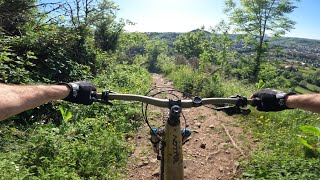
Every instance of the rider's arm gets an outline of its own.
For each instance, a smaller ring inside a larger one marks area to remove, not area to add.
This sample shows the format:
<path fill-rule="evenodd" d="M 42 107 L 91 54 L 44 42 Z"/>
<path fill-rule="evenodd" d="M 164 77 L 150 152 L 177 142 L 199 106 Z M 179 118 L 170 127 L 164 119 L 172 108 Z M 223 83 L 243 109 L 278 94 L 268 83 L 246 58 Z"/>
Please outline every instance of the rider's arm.
<path fill-rule="evenodd" d="M 56 100 L 65 98 L 69 95 L 70 91 L 69 87 L 65 85 L 12 85 L 0 84 L 0 120 L 3 120 L 9 117 L 30 109 L 34 108 L 43 104 Z"/>
<path fill-rule="evenodd" d="M 320 113 L 320 94 L 305 94 L 301 95 L 292 95 L 287 97 L 286 102 L 286 106 L 288 106 L 290 108 L 297 108 L 314 112 L 319 113 Z"/>
<path fill-rule="evenodd" d="M 88 105 L 92 104 L 94 99 L 90 95 L 95 94 L 96 90 L 95 86 L 88 82 L 81 81 L 79 82 L 67 83 L 63 83 L 63 85 L 10 85 L 0 84 L 0 121 L 24 111 L 31 109 L 51 101 L 62 99 L 74 103 Z"/>
<path fill-rule="evenodd" d="M 273 90 L 268 88 L 267 89 L 263 89 L 253 94 L 252 98 L 256 98 L 260 100 L 261 102 L 257 104 L 256 103 L 257 109 L 257 110 L 262 111 L 279 111 L 287 109 L 292 109 L 296 108 L 310 111 L 318 113 L 320 113 L 320 94 L 307 94 L 299 95 L 292 93 L 285 93 L 277 90 Z"/>

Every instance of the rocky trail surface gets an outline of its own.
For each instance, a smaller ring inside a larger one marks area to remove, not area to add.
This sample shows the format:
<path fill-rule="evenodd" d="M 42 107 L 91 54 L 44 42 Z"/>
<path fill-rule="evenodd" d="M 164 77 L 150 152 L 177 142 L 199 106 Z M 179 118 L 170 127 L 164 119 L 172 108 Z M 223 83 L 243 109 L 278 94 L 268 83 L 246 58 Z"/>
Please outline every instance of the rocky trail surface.
<path fill-rule="evenodd" d="M 192 134 L 188 141 L 183 146 L 184 170 L 185 179 L 209 179 L 223 179 L 221 180 L 236 179 L 239 175 L 239 161 L 247 156 L 250 151 L 254 148 L 254 141 L 250 135 L 250 133 L 239 127 L 239 121 L 224 114 L 205 107 L 199 107 L 197 108 L 183 109 L 184 116 L 186 117 L 187 127 L 191 129 Z M 139 129 L 137 134 L 130 138 L 134 146 L 134 150 L 129 159 L 128 168 L 128 179 L 137 180 L 151 180 L 159 179 L 159 171 L 160 163 L 152 149 L 152 145 L 149 139 L 150 138 L 148 126 L 144 123 Z M 152 127 L 161 127 L 164 123 L 167 109 L 158 108 L 153 106 L 149 108 L 149 120 Z M 161 87 L 173 87 L 173 84 L 158 74 L 153 74 L 153 80 L 154 86 Z M 182 121 L 182 127 L 185 126 L 183 118 Z M 182 93 L 177 95 L 182 97 Z"/>

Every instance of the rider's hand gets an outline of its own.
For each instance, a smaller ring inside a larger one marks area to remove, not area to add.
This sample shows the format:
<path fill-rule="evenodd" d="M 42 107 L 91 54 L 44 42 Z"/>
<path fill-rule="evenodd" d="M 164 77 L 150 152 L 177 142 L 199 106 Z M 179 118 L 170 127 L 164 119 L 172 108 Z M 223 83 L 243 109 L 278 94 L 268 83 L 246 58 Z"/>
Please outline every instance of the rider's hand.
<path fill-rule="evenodd" d="M 79 104 L 90 105 L 92 104 L 94 99 L 93 100 L 92 94 L 95 93 L 96 93 L 96 87 L 92 84 L 88 82 L 82 81 L 78 82 L 66 83 L 60 83 L 66 85 L 70 88 L 70 92 L 68 96 L 64 99 L 63 100 Z"/>
<path fill-rule="evenodd" d="M 260 100 L 258 104 L 256 104 L 257 108 L 257 110 L 262 111 L 279 111 L 287 109 L 289 109 L 286 105 L 285 103 L 288 96 L 293 94 L 295 93 L 285 93 L 280 91 L 274 90 L 268 88 L 259 91 L 253 94 L 251 98 L 254 99 Z"/>

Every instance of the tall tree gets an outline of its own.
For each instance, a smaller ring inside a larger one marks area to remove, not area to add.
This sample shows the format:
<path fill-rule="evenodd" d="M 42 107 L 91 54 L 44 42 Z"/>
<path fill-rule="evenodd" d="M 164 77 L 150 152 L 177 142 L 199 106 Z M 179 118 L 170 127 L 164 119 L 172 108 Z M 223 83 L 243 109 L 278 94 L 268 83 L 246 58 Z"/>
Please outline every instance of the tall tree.
<path fill-rule="evenodd" d="M 220 21 L 213 29 L 212 27 L 211 40 L 214 44 L 214 46 L 216 50 L 215 54 L 216 58 L 216 64 L 220 65 L 223 71 L 227 71 L 226 70 L 230 61 L 235 58 L 233 57 L 237 54 L 236 53 L 233 47 L 237 41 L 233 40 L 232 35 L 229 33 L 230 29 L 230 25 L 225 21 Z"/>
<path fill-rule="evenodd" d="M 116 22 L 112 19 L 105 19 L 104 21 L 100 22 L 96 25 L 95 34 L 94 32 L 95 44 L 97 48 L 98 46 L 101 50 L 106 51 L 110 50 L 114 52 L 117 46 L 120 34 L 121 33 L 124 26 L 121 24 Z"/>
<path fill-rule="evenodd" d="M 137 32 L 129 33 L 128 33 L 125 32 L 120 34 L 119 42 L 117 48 L 117 50 L 119 54 L 119 58 L 120 62 L 124 62 L 125 61 L 129 64 L 133 64 L 134 62 L 135 57 L 138 55 L 142 56 L 146 54 L 146 52 L 145 47 L 149 39 L 149 38 L 146 34 Z"/>
<path fill-rule="evenodd" d="M 198 69 L 199 68 L 202 70 L 206 69 L 209 64 L 216 64 L 216 51 L 214 47 L 214 42 L 212 38 L 210 37 L 210 33 L 204 30 L 204 26 L 200 29 L 199 29 L 179 35 L 178 37 L 174 43 L 175 49 L 178 54 L 183 55 L 186 59 L 189 64 L 194 68 Z M 179 61 L 183 60 L 184 59 L 180 57 L 182 56 L 177 56 Z"/>
<path fill-rule="evenodd" d="M 146 53 L 148 57 L 149 63 L 148 70 L 151 72 L 158 72 L 159 70 L 157 67 L 157 61 L 158 57 L 161 53 L 165 53 L 164 54 L 168 51 L 168 46 L 165 41 L 158 39 L 154 39 L 147 41 L 145 48 Z"/>
<path fill-rule="evenodd" d="M 267 37 L 280 37 L 293 28 L 295 22 L 289 19 L 286 15 L 294 11 L 295 7 L 293 3 L 300 0 L 240 0 L 240 7 L 237 7 L 236 3 L 232 0 L 226 0 L 225 3 L 226 7 L 225 12 L 228 13 L 231 23 L 235 26 L 234 30 L 238 33 L 244 34 L 243 38 L 245 43 L 255 52 L 255 63 L 254 68 L 252 72 L 253 80 L 257 80 L 260 69 L 261 62 L 264 55 L 267 51 L 268 47 L 266 41 Z"/>
<path fill-rule="evenodd" d="M 71 26 L 73 30 L 74 30 L 78 37 L 77 43 L 74 46 L 74 58 L 78 60 L 81 64 L 88 65 L 93 69 L 95 69 L 94 63 L 95 59 L 95 54 L 92 46 L 92 33 L 94 33 L 94 44 L 98 47 L 104 51 L 115 50 L 118 41 L 119 35 L 122 30 L 124 23 L 116 21 L 116 13 L 118 10 L 118 6 L 114 3 L 108 0 L 79 0 L 69 1 L 65 0 L 65 6 L 64 4 L 65 14 L 70 17 L 67 19 L 70 20 L 67 26 Z M 90 52 L 89 56 L 86 55 L 87 52 Z"/>
<path fill-rule="evenodd" d="M 190 58 L 195 57 L 199 58 L 200 54 L 203 53 L 203 49 L 202 45 L 207 38 L 207 36 L 203 28 L 198 30 L 189 32 L 179 35 L 175 42 L 174 43 L 175 48 L 177 53 L 184 55 L 185 57 L 189 59 Z"/>
<path fill-rule="evenodd" d="M 116 14 L 117 6 L 112 2 L 107 1 L 103 1 L 98 4 L 98 6 L 97 11 L 93 14 L 92 18 L 91 18 L 95 27 L 95 34 L 94 32 L 95 40 L 95 45 L 104 51 L 108 51 L 109 50 L 114 51 L 116 48 L 118 44 L 119 37 L 125 25 L 125 22 L 121 19 L 118 23 L 116 20 Z"/>
<path fill-rule="evenodd" d="M 36 9 L 36 5 L 35 4 L 36 0 L 14 0 L 16 1 L 8 0 L 0 0 L 0 31 L 2 31 L 7 35 L 22 35 L 23 33 L 22 28 L 24 24 L 33 20 L 35 20 L 32 16 Z"/>
<path fill-rule="evenodd" d="M 108 41 L 104 38 L 108 37 L 112 39 L 115 38 L 114 36 L 109 34 L 112 31 L 117 34 L 116 36 L 118 39 L 118 34 L 122 29 L 125 23 L 121 22 L 116 22 L 116 12 L 119 10 L 117 5 L 115 3 L 108 0 L 74 0 L 73 2 L 65 1 L 64 7 L 65 13 L 69 17 L 70 23 L 67 25 L 71 25 L 79 34 L 84 40 L 89 33 L 88 30 L 93 26 L 96 31 L 96 40 L 101 37 L 102 39 L 96 44 L 103 47 L 104 49 L 109 48 L 105 41 Z M 110 30 L 110 32 L 106 31 Z"/>

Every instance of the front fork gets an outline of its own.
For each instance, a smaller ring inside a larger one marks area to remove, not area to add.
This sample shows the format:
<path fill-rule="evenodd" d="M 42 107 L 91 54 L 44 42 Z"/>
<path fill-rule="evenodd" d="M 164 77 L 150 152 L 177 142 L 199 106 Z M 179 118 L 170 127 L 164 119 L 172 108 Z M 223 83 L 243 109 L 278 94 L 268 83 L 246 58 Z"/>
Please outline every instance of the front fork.
<path fill-rule="evenodd" d="M 181 180 L 184 178 L 183 171 L 183 161 L 182 146 L 182 142 L 187 140 L 187 138 L 191 135 L 191 131 L 188 129 L 181 129 L 180 121 L 181 107 L 178 105 L 173 105 L 170 109 L 169 117 L 164 130 L 160 130 L 156 128 L 154 128 L 150 131 L 151 135 L 151 141 L 153 144 L 153 148 L 156 153 L 160 153 L 158 152 L 161 151 L 161 158 L 158 154 L 158 159 L 161 159 L 161 166 L 160 179 L 171 180 Z M 164 139 L 161 143 L 161 147 L 159 147 L 160 139 L 157 137 L 160 136 Z"/>
<path fill-rule="evenodd" d="M 152 144 L 153 150 L 155 153 L 159 154 L 160 146 L 160 139 L 157 137 L 163 137 L 164 135 L 164 129 L 152 128 L 152 130 L 150 130 L 150 140 Z M 186 128 L 182 128 L 181 130 L 182 142 L 183 146 L 189 139 L 188 139 L 191 135 L 192 131 L 190 129 Z M 161 160 L 161 156 L 158 156 L 158 160 Z"/>

